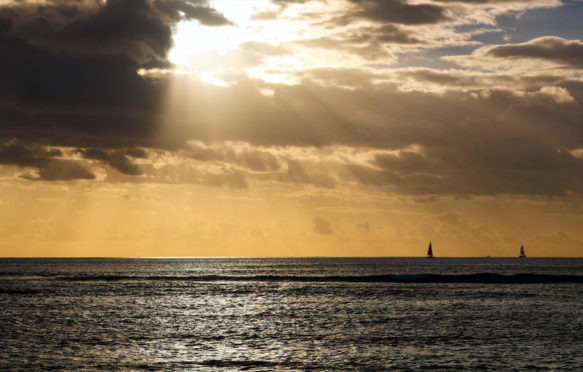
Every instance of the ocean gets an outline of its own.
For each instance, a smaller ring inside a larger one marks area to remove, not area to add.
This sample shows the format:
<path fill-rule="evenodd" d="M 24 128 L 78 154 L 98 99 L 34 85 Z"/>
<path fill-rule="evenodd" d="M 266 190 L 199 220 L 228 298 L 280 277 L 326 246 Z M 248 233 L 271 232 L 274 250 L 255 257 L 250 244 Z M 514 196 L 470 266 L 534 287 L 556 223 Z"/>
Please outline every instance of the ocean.
<path fill-rule="evenodd" d="M 583 366 L 583 259 L 535 258 L 194 258 L 190 259 L 0 259 L 0 370 L 236 370 L 261 371 L 342 370 L 527 370 L 581 370 Z"/>

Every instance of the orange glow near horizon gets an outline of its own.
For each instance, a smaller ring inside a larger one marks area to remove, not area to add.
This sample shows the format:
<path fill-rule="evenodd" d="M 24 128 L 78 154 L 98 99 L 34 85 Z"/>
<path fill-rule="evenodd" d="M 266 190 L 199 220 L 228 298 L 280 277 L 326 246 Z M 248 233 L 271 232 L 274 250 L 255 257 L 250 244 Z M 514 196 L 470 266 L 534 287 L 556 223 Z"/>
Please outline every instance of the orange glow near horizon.
<path fill-rule="evenodd" d="M 6 222 L 8 214 L 13 216 L 3 227 L 2 257 L 243 257 L 366 256 L 424 256 L 430 236 L 437 257 L 515 257 L 521 244 L 525 244 L 528 257 L 562 256 L 575 258 L 581 254 L 569 243 L 552 245 L 553 237 L 537 236 L 537 228 L 548 228 L 534 219 L 514 226 L 510 224 L 521 212 L 517 209 L 507 216 L 508 220 L 495 222 L 491 228 L 510 227 L 508 234 L 531 237 L 531 241 L 508 238 L 507 242 L 479 241 L 479 226 L 465 226 L 449 220 L 458 216 L 425 214 L 421 205 L 416 213 L 398 211 L 400 201 L 387 199 L 385 208 L 354 210 L 349 213 L 333 206 L 324 208 L 308 203 L 298 208 L 297 201 L 274 194 L 270 190 L 240 191 L 207 187 L 120 185 L 114 188 L 106 185 L 87 188 L 77 185 L 65 190 L 38 187 L 35 198 L 22 198 L 23 190 L 3 187 L 3 195 L 10 196 L 11 201 L 3 205 L 1 218 Z M 330 222 L 331 232 L 323 234 L 312 224 L 315 215 Z M 481 215 L 482 222 L 492 224 L 498 217 Z M 32 196 L 28 189 L 24 194 Z M 458 207 L 465 208 L 463 201 Z"/>

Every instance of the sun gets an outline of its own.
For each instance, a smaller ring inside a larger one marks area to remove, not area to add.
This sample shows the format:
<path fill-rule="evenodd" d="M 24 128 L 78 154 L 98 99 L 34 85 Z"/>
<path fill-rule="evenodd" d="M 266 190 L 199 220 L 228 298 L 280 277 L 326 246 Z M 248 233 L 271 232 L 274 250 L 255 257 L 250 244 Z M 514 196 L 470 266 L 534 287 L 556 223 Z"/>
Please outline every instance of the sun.
<path fill-rule="evenodd" d="M 243 0 L 220 0 L 209 4 L 225 16 L 231 23 L 230 25 L 218 26 L 205 26 L 194 20 L 180 22 L 177 26 L 173 40 L 175 44 L 169 53 L 168 58 L 172 63 L 186 67 L 190 66 L 194 58 L 213 54 L 224 55 L 230 51 L 235 49 L 247 40 L 252 40 L 257 30 L 253 30 L 250 24 L 251 16 L 261 8 L 262 2 Z"/>
<path fill-rule="evenodd" d="M 174 45 L 168 56 L 169 61 L 175 65 L 173 72 L 198 75 L 203 81 L 216 85 L 228 85 L 221 76 L 226 76 L 231 72 L 241 73 L 255 79 L 270 83 L 295 84 L 298 80 L 298 72 L 307 69 L 345 67 L 350 64 L 358 66 L 363 62 L 359 57 L 347 56 L 339 50 L 327 48 L 309 47 L 310 42 L 318 44 L 318 40 L 337 37 L 326 25 L 325 19 L 314 21 L 311 16 L 322 12 L 336 14 L 346 6 L 339 3 L 304 2 L 288 4 L 284 7 L 276 5 L 270 0 L 218 0 L 209 4 L 229 20 L 231 24 L 219 26 L 206 26 L 194 20 L 180 22 L 176 27 L 173 39 Z"/>

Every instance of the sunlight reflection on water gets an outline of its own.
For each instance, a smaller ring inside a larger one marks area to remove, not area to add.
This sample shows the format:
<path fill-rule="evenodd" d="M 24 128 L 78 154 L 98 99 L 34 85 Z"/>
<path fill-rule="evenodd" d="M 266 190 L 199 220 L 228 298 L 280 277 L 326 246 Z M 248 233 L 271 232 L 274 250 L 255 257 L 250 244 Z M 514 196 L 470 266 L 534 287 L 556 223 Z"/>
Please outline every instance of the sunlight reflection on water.
<path fill-rule="evenodd" d="M 452 368 L 475 369 L 573 368 L 582 365 L 583 335 L 583 285 L 576 283 L 550 283 L 516 284 L 333 282 L 226 281 L 150 280 L 144 277 L 207 275 L 363 275 L 395 273 L 472 273 L 477 272 L 562 274 L 583 275 L 583 260 L 530 260 L 526 266 L 514 259 L 479 260 L 441 259 L 428 263 L 425 259 L 235 259 L 213 260 L 0 260 L 0 324 L 3 334 L 0 344 L 0 367 L 10 369 L 207 369 L 253 370 L 362 369 Z M 61 280 L 81 275 L 133 275 L 140 280 Z"/>

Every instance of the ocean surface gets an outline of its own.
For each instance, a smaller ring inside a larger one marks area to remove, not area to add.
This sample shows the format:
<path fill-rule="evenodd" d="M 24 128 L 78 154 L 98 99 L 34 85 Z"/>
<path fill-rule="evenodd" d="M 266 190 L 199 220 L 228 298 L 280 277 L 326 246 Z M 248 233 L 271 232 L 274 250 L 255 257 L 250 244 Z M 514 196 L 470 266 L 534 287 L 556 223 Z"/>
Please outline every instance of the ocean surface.
<path fill-rule="evenodd" d="M 583 370 L 583 259 L 506 258 L 260 258 L 202 259 L 0 259 L 0 370 L 250 370 L 254 371 L 323 370 L 448 370 Z"/>

